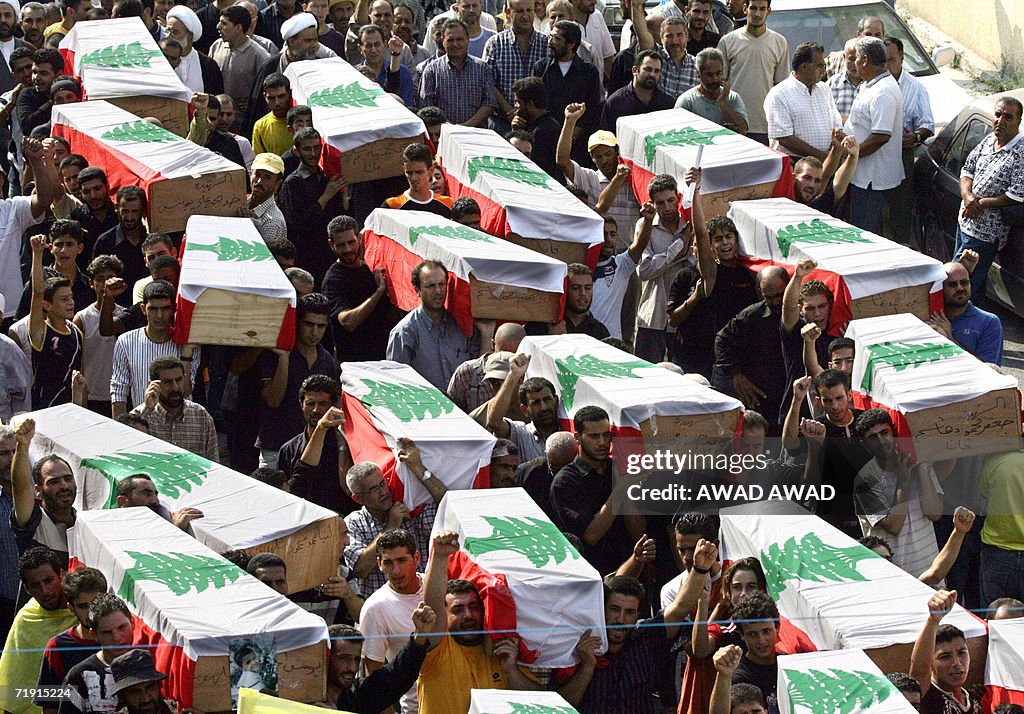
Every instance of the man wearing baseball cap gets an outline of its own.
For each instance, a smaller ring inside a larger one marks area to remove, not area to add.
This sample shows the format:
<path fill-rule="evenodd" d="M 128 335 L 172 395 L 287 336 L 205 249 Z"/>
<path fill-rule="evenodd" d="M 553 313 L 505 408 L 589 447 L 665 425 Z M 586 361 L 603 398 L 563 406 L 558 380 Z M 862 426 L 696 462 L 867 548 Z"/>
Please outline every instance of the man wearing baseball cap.
<path fill-rule="evenodd" d="M 112 693 L 116 695 L 119 708 L 116 714 L 176 714 L 177 706 L 174 701 L 162 699 L 160 694 L 161 682 L 168 676 L 156 670 L 153 655 L 147 650 L 133 649 L 115 658 L 110 665 L 114 683 Z"/>
<path fill-rule="evenodd" d="M 254 158 L 251 170 L 251 179 L 252 191 L 248 200 L 248 207 L 251 212 L 253 221 L 264 240 L 268 241 L 274 238 L 287 239 L 287 228 L 283 214 L 276 203 L 276 195 L 284 177 L 284 163 L 280 156 L 272 153 L 261 153 Z"/>

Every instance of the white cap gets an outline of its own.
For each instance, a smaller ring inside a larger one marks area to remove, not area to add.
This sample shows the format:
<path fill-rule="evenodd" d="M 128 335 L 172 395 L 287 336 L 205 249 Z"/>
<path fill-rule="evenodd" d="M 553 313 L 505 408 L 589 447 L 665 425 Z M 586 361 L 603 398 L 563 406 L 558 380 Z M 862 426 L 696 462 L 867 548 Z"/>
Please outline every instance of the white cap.
<path fill-rule="evenodd" d="M 192 35 L 192 41 L 195 42 L 201 38 L 203 33 L 202 25 L 196 13 L 186 6 L 182 5 L 175 5 L 167 12 L 166 16 L 167 20 L 176 18 L 183 23 Z"/>
<path fill-rule="evenodd" d="M 282 38 L 286 41 L 306 29 L 318 27 L 318 21 L 312 14 L 303 12 L 294 15 L 282 24 L 281 30 Z"/>

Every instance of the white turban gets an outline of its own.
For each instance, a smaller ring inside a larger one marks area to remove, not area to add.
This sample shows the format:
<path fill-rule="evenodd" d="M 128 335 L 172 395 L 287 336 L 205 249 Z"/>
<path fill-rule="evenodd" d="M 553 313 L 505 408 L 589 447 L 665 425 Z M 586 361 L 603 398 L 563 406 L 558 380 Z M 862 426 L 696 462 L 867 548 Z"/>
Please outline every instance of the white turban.
<path fill-rule="evenodd" d="M 175 18 L 184 24 L 188 30 L 192 35 L 192 41 L 196 43 L 203 35 L 202 25 L 196 13 L 186 6 L 182 5 L 175 5 L 167 12 L 166 16 L 167 20 Z"/>
<path fill-rule="evenodd" d="M 318 21 L 311 13 L 297 13 L 283 23 L 281 29 L 282 38 L 286 41 L 306 29 L 318 27 Z"/>
<path fill-rule="evenodd" d="M 17 18 L 20 20 L 20 4 L 19 0 L 0 0 L 0 3 L 8 4 L 12 7 Z"/>

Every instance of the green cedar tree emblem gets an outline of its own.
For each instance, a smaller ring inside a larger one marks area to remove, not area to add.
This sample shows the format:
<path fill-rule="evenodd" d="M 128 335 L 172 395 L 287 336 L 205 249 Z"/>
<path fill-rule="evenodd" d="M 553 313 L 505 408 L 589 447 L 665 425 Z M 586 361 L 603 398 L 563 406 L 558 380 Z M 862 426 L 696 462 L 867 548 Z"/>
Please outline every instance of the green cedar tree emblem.
<path fill-rule="evenodd" d="M 687 126 L 655 133 L 644 138 L 645 157 L 649 166 L 654 160 L 658 146 L 684 146 L 713 145 L 715 137 L 733 134 L 730 129 L 702 130 Z"/>
<path fill-rule="evenodd" d="M 537 568 L 543 568 L 553 560 L 556 566 L 568 558 L 579 559 L 580 555 L 555 525 L 545 519 L 530 517 L 499 517 L 483 516 L 484 520 L 494 529 L 490 536 L 479 538 L 467 538 L 464 546 L 467 552 L 475 556 L 497 551 L 511 551 L 524 556 Z"/>
<path fill-rule="evenodd" d="M 551 184 L 552 180 L 547 174 L 523 161 L 504 157 L 484 156 L 470 158 L 468 165 L 468 173 L 470 182 L 475 181 L 477 176 L 482 173 L 489 174 L 512 181 L 552 190 Z"/>
<path fill-rule="evenodd" d="M 208 459 L 190 452 L 177 453 L 157 452 L 127 452 L 84 458 L 81 463 L 82 467 L 97 469 L 109 481 L 109 496 L 104 508 L 117 508 L 115 488 L 118 482 L 126 476 L 138 474 L 147 474 L 156 486 L 159 492 L 171 499 L 176 499 L 202 485 L 213 464 Z"/>
<path fill-rule="evenodd" d="M 832 225 L 819 219 L 814 219 L 809 222 L 804 222 L 787 226 L 778 231 L 776 239 L 783 256 L 788 257 L 793 243 L 812 244 L 819 245 L 849 243 L 872 243 L 871 239 L 865 236 L 861 229 L 851 226 L 842 226 Z"/>
<path fill-rule="evenodd" d="M 956 344 L 935 342 L 917 343 L 885 342 L 868 346 L 868 357 L 861 385 L 863 390 L 870 392 L 873 386 L 874 372 L 879 365 L 888 365 L 899 371 L 963 354 L 964 350 Z"/>
<path fill-rule="evenodd" d="M 613 378 L 627 378 L 640 379 L 639 375 L 634 374 L 634 369 L 654 367 L 651 363 L 641 360 L 634 360 L 626 362 L 611 362 L 603 360 L 592 355 L 587 354 L 579 357 L 573 355 L 568 357 L 555 359 L 558 381 L 561 387 L 561 399 L 567 409 L 571 409 L 574 400 L 577 383 L 580 377 Z"/>
<path fill-rule="evenodd" d="M 552 706 L 543 704 L 529 703 L 510 702 L 511 710 L 510 714 L 579 714 L 576 710 L 571 707 L 561 706 Z"/>
<path fill-rule="evenodd" d="M 141 120 L 132 122 L 127 122 L 105 132 L 101 135 L 102 139 L 121 142 L 144 143 L 168 143 L 181 141 L 180 137 L 162 128 Z"/>
<path fill-rule="evenodd" d="M 385 93 L 380 87 L 367 88 L 356 82 L 348 84 L 339 85 L 332 88 L 319 90 L 310 95 L 306 103 L 310 106 L 315 106 L 337 108 L 369 107 L 377 106 L 376 101 L 379 97 L 383 97 Z"/>
<path fill-rule="evenodd" d="M 762 552 L 761 557 L 769 591 L 776 600 L 781 596 L 789 580 L 800 580 L 821 583 L 825 582 L 864 581 L 868 579 L 857 570 L 857 564 L 861 561 L 882 557 L 860 544 L 845 548 L 825 544 L 817 534 L 808 533 L 798 542 L 796 537 L 791 537 L 784 544 L 774 543 Z"/>
<path fill-rule="evenodd" d="M 400 384 L 389 382 L 380 382 L 369 379 L 363 379 L 363 384 L 371 390 L 359 400 L 367 407 L 383 407 L 395 415 L 400 421 L 409 422 L 416 420 L 423 420 L 429 417 L 437 418 L 454 411 L 456 406 L 441 392 L 435 388 L 410 384 Z"/>
<path fill-rule="evenodd" d="M 110 68 L 124 68 L 149 67 L 152 58 L 163 56 L 159 50 L 150 50 L 143 47 L 140 41 L 136 41 L 129 44 L 114 45 L 96 50 L 85 55 L 81 61 L 82 66 L 89 65 Z"/>
<path fill-rule="evenodd" d="M 420 236 L 433 236 L 461 240 L 481 242 L 493 242 L 489 235 L 467 226 L 425 226 L 423 227 L 413 227 L 409 229 L 409 239 L 410 245 L 414 245 Z"/>
<path fill-rule="evenodd" d="M 248 262 L 269 261 L 274 259 L 270 250 L 263 240 L 249 241 L 220 236 L 217 242 L 212 244 L 205 244 L 190 242 L 186 242 L 186 251 L 206 251 L 214 253 L 220 262 Z"/>
<path fill-rule="evenodd" d="M 176 596 L 181 596 L 193 591 L 200 593 L 210 588 L 218 589 L 237 580 L 243 574 L 242 570 L 232 563 L 220 557 L 179 553 L 167 553 L 124 551 L 135 560 L 134 565 L 125 571 L 117 595 L 135 606 L 135 583 L 144 580 L 162 583 Z"/>
<path fill-rule="evenodd" d="M 784 670 L 788 680 L 787 688 L 794 711 L 798 707 L 806 708 L 815 714 L 850 714 L 861 711 L 869 711 L 873 705 L 883 703 L 896 689 L 887 678 L 874 673 L 858 671 L 847 671 L 831 668 L 828 672 L 817 670 Z"/>

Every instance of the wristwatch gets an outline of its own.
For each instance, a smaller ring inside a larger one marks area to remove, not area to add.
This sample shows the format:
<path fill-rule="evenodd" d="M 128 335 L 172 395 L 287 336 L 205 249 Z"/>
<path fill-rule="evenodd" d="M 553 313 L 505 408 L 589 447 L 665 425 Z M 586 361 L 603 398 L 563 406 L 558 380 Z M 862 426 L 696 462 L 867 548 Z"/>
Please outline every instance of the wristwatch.
<path fill-rule="evenodd" d="M 435 477 L 429 469 L 425 469 L 420 481 L 424 483 Z"/>

